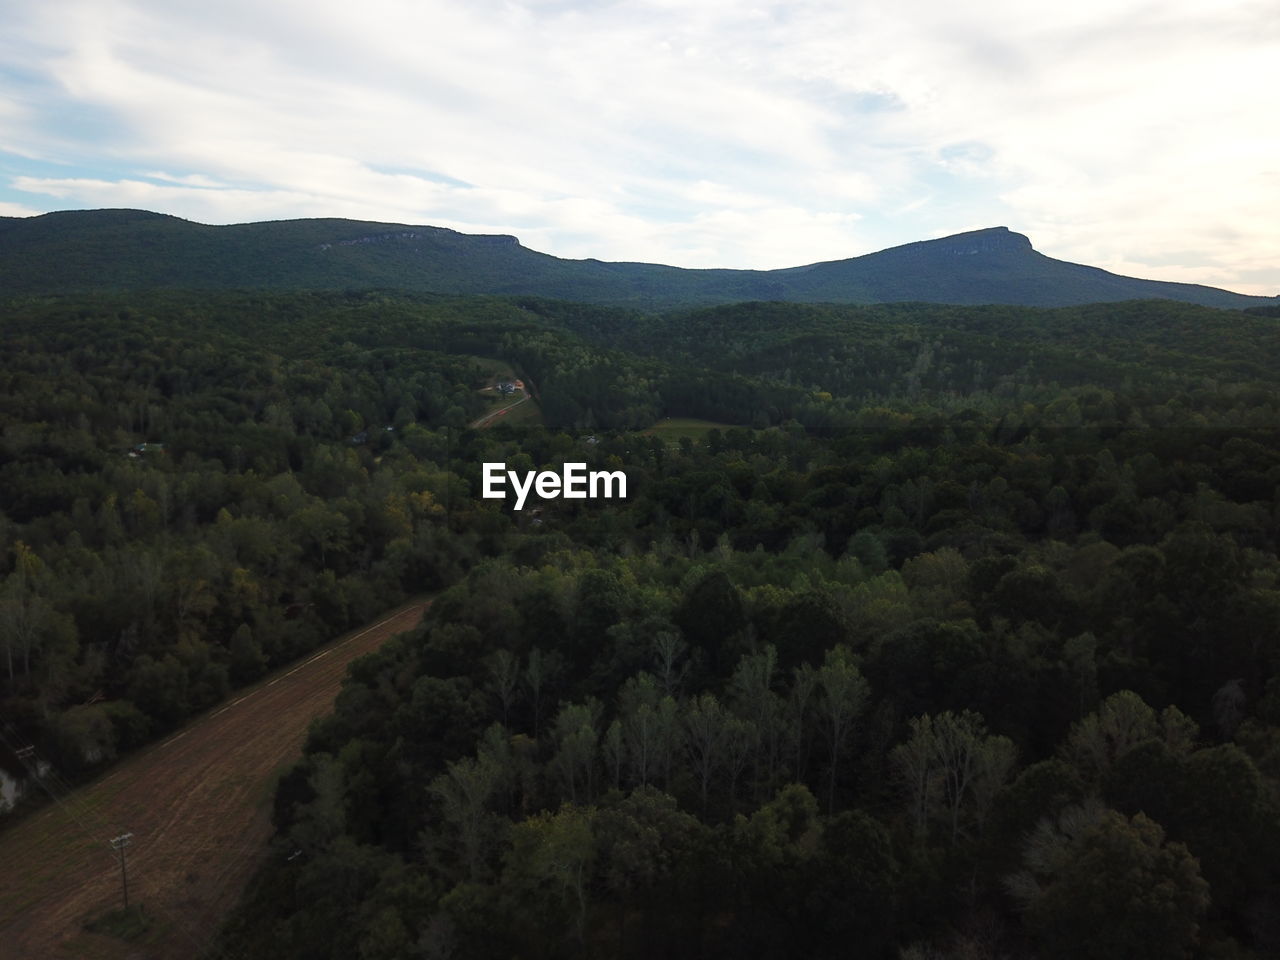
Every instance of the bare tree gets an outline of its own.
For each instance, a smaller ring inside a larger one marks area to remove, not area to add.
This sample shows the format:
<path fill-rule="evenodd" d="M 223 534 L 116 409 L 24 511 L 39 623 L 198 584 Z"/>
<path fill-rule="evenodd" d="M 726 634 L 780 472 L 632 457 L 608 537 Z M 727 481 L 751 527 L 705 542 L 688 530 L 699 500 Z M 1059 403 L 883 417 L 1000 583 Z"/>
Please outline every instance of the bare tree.
<path fill-rule="evenodd" d="M 776 647 L 767 644 L 760 653 L 743 655 L 729 682 L 729 691 L 737 713 L 751 722 L 759 735 L 752 751 L 753 771 L 753 799 L 759 799 L 759 790 L 762 783 L 771 783 L 775 775 L 783 728 L 784 702 L 773 689 L 776 677 L 777 663 Z"/>
<path fill-rule="evenodd" d="M 750 721 L 729 714 L 727 721 L 726 756 L 726 765 L 729 776 L 730 796 L 731 802 L 737 802 L 737 784 L 751 756 L 754 746 L 758 741 L 759 733 Z"/>
<path fill-rule="evenodd" d="M 1015 758 L 1015 747 L 1008 738 L 988 734 L 982 716 L 969 710 L 957 714 L 948 711 L 936 717 L 924 716 L 910 720 L 911 737 L 892 751 L 891 760 L 906 790 L 918 839 L 924 839 L 930 820 L 936 819 L 948 824 L 952 843 L 960 837 L 964 820 L 971 820 L 981 832 L 992 801 L 1012 770 Z"/>
<path fill-rule="evenodd" d="M 823 721 L 823 728 L 829 744 L 828 813 L 834 812 L 835 794 L 839 763 L 854 721 L 865 709 L 869 694 L 869 686 L 856 666 L 852 654 L 846 646 L 839 645 L 827 652 L 824 665 L 817 673 L 817 690 L 816 705 Z"/>
<path fill-rule="evenodd" d="M 788 742 L 793 761 L 792 778 L 798 782 L 803 780 L 810 743 L 810 736 L 807 718 L 813 707 L 814 692 L 817 682 L 817 673 L 809 663 L 803 663 L 794 672 L 790 697 L 787 704 L 786 723 Z"/>
<path fill-rule="evenodd" d="M 15 569 L 0 588 L 0 639 L 4 643 L 9 680 L 13 681 L 15 674 L 15 652 L 21 655 L 24 675 L 30 674 L 31 654 L 39 644 L 41 636 L 51 622 L 53 610 L 37 591 L 37 583 L 43 571 L 43 564 L 31 549 L 20 541 L 15 546 Z"/>
<path fill-rule="evenodd" d="M 722 756 L 729 733 L 726 715 L 718 700 L 709 692 L 687 702 L 684 718 L 685 745 L 700 784 L 702 808 L 705 814 L 710 784 L 717 768 L 722 762 Z"/>
<path fill-rule="evenodd" d="M 664 694 L 671 697 L 677 696 L 689 669 L 688 646 L 677 634 L 669 631 L 661 631 L 654 637 L 653 650 L 656 662 L 657 678 Z"/>
<path fill-rule="evenodd" d="M 558 749 L 551 763 L 560 774 L 572 803 L 577 803 L 580 797 L 588 803 L 593 796 L 595 780 L 594 774 L 598 735 L 597 728 L 599 711 L 597 702 L 594 710 L 592 704 L 580 705 L 570 704 L 562 708 L 555 721 L 554 734 Z"/>
<path fill-rule="evenodd" d="M 476 881 L 479 877 L 489 822 L 495 818 L 487 809 L 501 778 L 501 770 L 491 757 L 483 753 L 477 758 L 466 757 L 448 765 L 447 772 L 436 777 L 427 789 L 440 801 L 444 818 L 455 831 L 469 879 Z"/>
<path fill-rule="evenodd" d="M 602 748 L 607 769 L 611 775 L 613 789 L 621 789 L 622 771 L 623 765 L 626 759 L 626 747 L 622 722 L 616 717 L 610 724 L 605 733 L 602 743 Z"/>
<path fill-rule="evenodd" d="M 525 669 L 524 680 L 530 694 L 534 712 L 533 734 L 535 739 L 539 737 L 540 727 L 540 711 L 543 692 L 548 681 L 550 672 L 546 657 L 540 648 L 534 647 L 529 654 Z"/>
<path fill-rule="evenodd" d="M 491 689 L 500 702 L 502 710 L 502 722 L 504 727 L 509 726 L 509 712 L 519 688 L 520 672 L 518 658 L 508 650 L 500 649 L 489 657 L 487 663 L 490 675 Z"/>

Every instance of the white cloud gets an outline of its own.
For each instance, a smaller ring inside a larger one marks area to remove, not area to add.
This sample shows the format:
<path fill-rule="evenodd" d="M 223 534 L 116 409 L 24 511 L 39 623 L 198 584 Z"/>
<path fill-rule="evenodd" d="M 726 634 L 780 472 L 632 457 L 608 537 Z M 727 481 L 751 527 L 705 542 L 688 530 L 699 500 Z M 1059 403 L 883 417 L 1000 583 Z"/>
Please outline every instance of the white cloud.
<path fill-rule="evenodd" d="M 516 233 L 527 245 L 563 256 L 654 260 L 692 266 L 775 267 L 846 256 L 982 224 L 1008 224 L 1048 254 L 1161 279 L 1188 279 L 1270 294 L 1280 288 L 1279 153 L 1280 23 L 1269 2 L 1173 0 L 1159 6 L 1089 0 L 1053 6 L 986 0 L 961 6 L 928 0 L 853 6 L 839 0 L 606 3 L 398 0 L 194 3 L 190 0 L 63 0 L 0 13 L 0 61 L 36 80 L 19 95 L 0 100 L 0 142 L 11 156 L 67 162 L 75 175 L 44 169 L 11 179 L 25 206 L 49 195 L 65 205 L 143 206 L 209 222 L 332 215 Z M 58 117 L 97 117 L 82 133 Z"/>
<path fill-rule="evenodd" d="M 38 215 L 41 211 L 19 204 L 8 202 L 0 201 L 0 216 L 13 217 L 25 217 Z"/>
<path fill-rule="evenodd" d="M 183 176 L 177 176 L 161 171 L 152 171 L 143 174 L 150 179 L 159 180 L 169 183 L 179 184 L 185 186 L 212 189 L 225 189 L 228 185 L 212 178 L 198 174 L 194 174 Z"/>

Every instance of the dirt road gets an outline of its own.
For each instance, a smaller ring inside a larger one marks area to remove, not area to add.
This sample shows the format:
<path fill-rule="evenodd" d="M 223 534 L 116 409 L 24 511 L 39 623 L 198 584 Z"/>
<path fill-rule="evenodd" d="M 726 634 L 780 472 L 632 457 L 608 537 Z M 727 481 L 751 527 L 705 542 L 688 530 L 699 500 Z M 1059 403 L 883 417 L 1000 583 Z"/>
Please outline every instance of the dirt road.
<path fill-rule="evenodd" d="M 266 851 L 270 830 L 270 808 L 275 779 L 299 754 L 310 720 L 328 712 L 350 661 L 418 623 L 427 603 L 418 599 L 345 636 L 204 715 L 165 740 L 122 762 L 103 778 L 69 794 L 64 800 L 0 835 L 0 959 L 5 960 L 55 960 L 72 957 L 111 960 L 192 960 L 199 956 Z M 142 904 L 153 921 L 153 928 L 135 944 L 82 929 L 85 922 L 121 905 L 121 868 L 109 841 L 127 832 L 133 835 L 126 852 L 130 904 Z"/>
<path fill-rule="evenodd" d="M 527 394 L 512 403 L 502 408 L 485 415 L 468 424 L 468 428 L 483 428 L 492 425 L 499 418 L 505 415 L 511 410 L 528 401 L 530 398 Z"/>

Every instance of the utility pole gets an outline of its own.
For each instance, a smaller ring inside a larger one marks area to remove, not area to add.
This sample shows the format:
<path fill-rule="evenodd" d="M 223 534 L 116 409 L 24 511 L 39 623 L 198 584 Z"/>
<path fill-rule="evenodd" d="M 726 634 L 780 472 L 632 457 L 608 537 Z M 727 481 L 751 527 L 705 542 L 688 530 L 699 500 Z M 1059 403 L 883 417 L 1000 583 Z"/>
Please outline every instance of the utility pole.
<path fill-rule="evenodd" d="M 128 910 L 128 891 L 125 849 L 130 843 L 133 837 L 133 833 L 126 833 L 111 840 L 111 847 L 118 852 L 121 871 L 124 909 Z"/>

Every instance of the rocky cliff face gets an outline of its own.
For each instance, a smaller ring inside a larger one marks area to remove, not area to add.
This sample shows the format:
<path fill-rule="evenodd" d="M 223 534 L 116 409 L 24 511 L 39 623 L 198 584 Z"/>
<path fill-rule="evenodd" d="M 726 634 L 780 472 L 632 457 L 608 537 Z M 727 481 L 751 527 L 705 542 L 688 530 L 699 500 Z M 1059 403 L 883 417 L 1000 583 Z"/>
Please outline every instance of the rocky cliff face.
<path fill-rule="evenodd" d="M 939 253 L 961 256 L 989 253 L 1022 252 L 1033 250 L 1031 242 L 1027 236 L 1010 231 L 1007 227 L 1001 226 L 963 233 L 936 240 L 919 242 L 908 246 L 927 247 Z"/>

